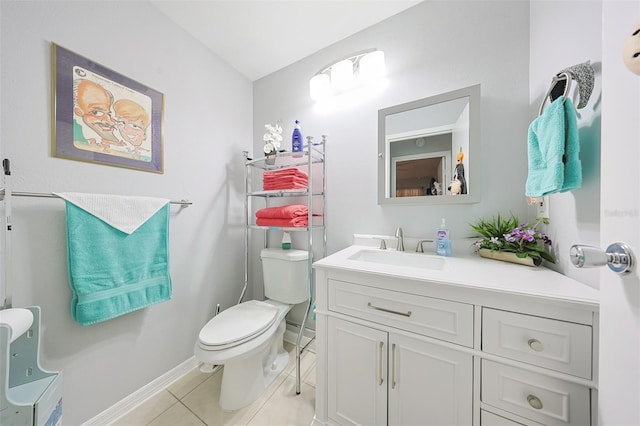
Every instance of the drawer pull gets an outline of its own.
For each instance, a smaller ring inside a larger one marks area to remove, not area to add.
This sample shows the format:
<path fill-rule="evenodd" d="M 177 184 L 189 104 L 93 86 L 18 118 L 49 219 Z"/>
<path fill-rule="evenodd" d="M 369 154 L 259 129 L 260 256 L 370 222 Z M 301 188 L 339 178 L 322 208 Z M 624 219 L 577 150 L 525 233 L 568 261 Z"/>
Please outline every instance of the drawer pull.
<path fill-rule="evenodd" d="M 379 378 L 379 385 L 383 385 L 383 358 L 384 350 L 383 352 L 384 346 L 384 342 L 380 341 L 379 344 L 378 372 Z"/>
<path fill-rule="evenodd" d="M 370 302 L 369 301 L 367 307 L 377 310 L 385 312 L 404 316 L 409 317 L 413 314 L 412 313 L 411 311 L 403 312 L 391 310 L 386 308 L 380 307 L 374 305 Z"/>
<path fill-rule="evenodd" d="M 536 339 L 529 339 L 528 342 L 528 346 L 533 350 L 537 352 L 540 352 L 544 350 L 544 346 L 542 342 Z"/>
<path fill-rule="evenodd" d="M 530 406 L 535 409 L 539 410 L 543 408 L 543 404 L 539 398 L 531 394 L 527 396 L 527 400 Z"/>
<path fill-rule="evenodd" d="M 396 343 L 392 344 L 392 353 L 391 351 L 392 357 L 392 365 L 391 369 L 392 377 L 391 379 L 392 389 L 395 389 L 396 385 Z"/>

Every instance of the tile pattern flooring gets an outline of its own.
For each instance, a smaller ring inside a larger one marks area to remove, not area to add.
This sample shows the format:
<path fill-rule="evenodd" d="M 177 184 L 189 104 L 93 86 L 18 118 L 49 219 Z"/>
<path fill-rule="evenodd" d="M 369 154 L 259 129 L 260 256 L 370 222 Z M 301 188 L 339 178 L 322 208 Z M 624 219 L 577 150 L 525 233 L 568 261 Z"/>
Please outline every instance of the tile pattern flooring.
<path fill-rule="evenodd" d="M 115 426 L 179 426 L 247 425 L 258 426 L 311 425 L 315 410 L 315 353 L 305 350 L 301 357 L 301 395 L 295 395 L 295 346 L 285 342 L 285 348 L 290 354 L 289 365 L 257 401 L 242 409 L 231 412 L 225 412 L 219 407 L 218 403 L 222 374 L 222 370 L 209 374 L 202 373 L 196 368 L 114 423 Z"/>

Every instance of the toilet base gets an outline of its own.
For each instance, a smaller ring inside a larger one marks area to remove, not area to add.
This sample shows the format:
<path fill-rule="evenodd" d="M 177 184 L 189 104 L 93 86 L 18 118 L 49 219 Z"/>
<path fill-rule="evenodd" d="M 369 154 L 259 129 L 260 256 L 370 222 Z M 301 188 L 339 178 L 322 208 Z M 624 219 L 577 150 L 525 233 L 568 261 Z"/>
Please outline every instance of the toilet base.
<path fill-rule="evenodd" d="M 263 350 L 251 356 L 241 359 L 235 359 L 224 364 L 219 404 L 224 411 L 233 411 L 244 407 L 257 400 L 268 387 L 284 370 L 289 362 L 289 353 L 283 348 L 283 338 L 286 325 L 285 321 L 281 321 L 270 345 Z"/>

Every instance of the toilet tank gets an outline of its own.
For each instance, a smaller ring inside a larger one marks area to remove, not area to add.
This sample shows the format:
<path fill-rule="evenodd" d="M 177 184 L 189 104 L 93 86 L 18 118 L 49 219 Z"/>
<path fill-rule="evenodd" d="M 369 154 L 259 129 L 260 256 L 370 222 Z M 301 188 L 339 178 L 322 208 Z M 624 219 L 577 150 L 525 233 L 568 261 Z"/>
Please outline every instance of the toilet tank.
<path fill-rule="evenodd" d="M 266 248 L 261 251 L 261 255 L 264 283 L 264 292 L 266 298 L 289 304 L 295 304 L 307 301 L 309 298 L 310 287 L 308 271 L 308 252 L 303 250 L 294 250 L 296 249 L 285 250 L 273 248 Z"/>

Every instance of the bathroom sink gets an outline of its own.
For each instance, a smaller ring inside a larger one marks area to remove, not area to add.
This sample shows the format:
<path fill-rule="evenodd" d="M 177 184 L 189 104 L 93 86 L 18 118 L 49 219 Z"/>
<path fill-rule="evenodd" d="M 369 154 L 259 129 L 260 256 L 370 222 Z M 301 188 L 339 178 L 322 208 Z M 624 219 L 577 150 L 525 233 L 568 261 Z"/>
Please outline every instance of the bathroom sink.
<path fill-rule="evenodd" d="M 369 249 L 362 249 L 347 258 L 350 260 L 361 261 L 396 266 L 400 266 L 434 270 L 435 269 L 440 270 L 444 265 L 444 259 L 440 257 L 430 255 L 409 253 L 391 250 Z"/>

